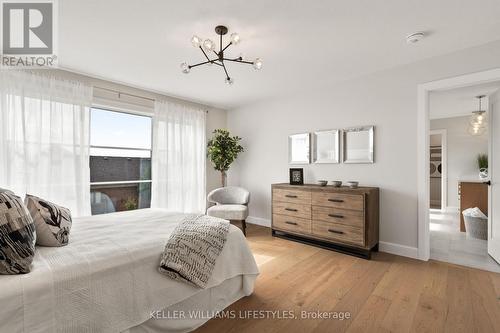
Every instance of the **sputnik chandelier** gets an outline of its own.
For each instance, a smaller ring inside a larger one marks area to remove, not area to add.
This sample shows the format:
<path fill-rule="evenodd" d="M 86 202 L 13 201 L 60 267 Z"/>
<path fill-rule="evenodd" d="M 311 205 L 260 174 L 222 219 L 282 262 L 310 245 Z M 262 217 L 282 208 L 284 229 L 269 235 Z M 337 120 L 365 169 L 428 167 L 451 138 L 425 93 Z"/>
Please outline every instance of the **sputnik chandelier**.
<path fill-rule="evenodd" d="M 259 70 L 262 68 L 262 61 L 259 57 L 252 61 L 244 61 L 242 56 L 234 58 L 225 58 L 225 51 L 232 45 L 237 45 L 240 41 L 240 36 L 236 33 L 231 33 L 229 43 L 223 48 L 223 36 L 228 33 L 228 27 L 220 25 L 215 28 L 215 32 L 219 35 L 220 40 L 219 51 L 216 51 L 216 45 L 212 40 L 208 39 L 203 40 L 195 34 L 191 39 L 191 42 L 194 47 L 199 48 L 207 60 L 190 66 L 187 62 L 182 62 L 180 66 L 183 73 L 188 74 L 192 68 L 204 65 L 212 65 L 212 64 L 220 66 L 224 71 L 226 77 L 225 82 L 228 84 L 233 84 L 234 80 L 229 75 L 226 67 L 225 62 L 233 62 L 253 65 L 254 69 Z M 216 57 L 212 59 L 208 56 L 214 53 Z"/>

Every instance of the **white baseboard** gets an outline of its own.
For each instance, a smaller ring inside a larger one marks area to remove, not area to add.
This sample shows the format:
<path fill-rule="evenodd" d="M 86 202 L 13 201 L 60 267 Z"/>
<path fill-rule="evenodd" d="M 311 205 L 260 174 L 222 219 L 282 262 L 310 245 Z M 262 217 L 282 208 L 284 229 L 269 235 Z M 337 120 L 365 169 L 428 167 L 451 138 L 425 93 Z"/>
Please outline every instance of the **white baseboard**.
<path fill-rule="evenodd" d="M 267 219 L 257 217 L 249 216 L 248 216 L 246 220 L 247 223 L 262 226 L 271 228 L 271 221 Z"/>
<path fill-rule="evenodd" d="M 379 241 L 379 250 L 380 252 L 384 252 L 396 255 L 418 259 L 418 248 L 414 247 L 411 247 L 393 243 Z"/>

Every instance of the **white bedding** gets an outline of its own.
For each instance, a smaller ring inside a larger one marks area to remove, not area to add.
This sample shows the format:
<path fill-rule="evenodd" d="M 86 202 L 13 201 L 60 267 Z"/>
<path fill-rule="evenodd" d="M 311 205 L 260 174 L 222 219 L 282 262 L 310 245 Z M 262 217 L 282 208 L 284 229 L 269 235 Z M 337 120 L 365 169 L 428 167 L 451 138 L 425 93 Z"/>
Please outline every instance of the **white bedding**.
<path fill-rule="evenodd" d="M 184 215 L 153 209 L 141 210 L 74 219 L 69 245 L 61 248 L 38 247 L 31 273 L 24 275 L 0 276 L 0 332 L 120 332 L 149 321 L 152 311 L 161 310 L 195 297 L 202 290 L 188 284 L 174 281 L 158 272 L 159 260 L 168 237 Z M 220 285 L 225 281 L 241 275 L 241 295 L 249 295 L 253 290 L 253 282 L 258 274 L 258 269 L 252 254 L 241 231 L 232 225 L 226 243 L 218 260 L 207 288 Z"/>

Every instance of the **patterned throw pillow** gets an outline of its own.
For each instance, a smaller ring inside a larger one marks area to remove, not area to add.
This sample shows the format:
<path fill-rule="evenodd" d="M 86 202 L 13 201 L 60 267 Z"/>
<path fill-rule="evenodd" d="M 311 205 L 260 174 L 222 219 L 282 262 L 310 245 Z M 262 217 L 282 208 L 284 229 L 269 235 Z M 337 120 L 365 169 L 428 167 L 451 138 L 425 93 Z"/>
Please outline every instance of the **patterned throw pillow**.
<path fill-rule="evenodd" d="M 26 207 L 20 198 L 16 196 L 10 191 L 0 189 L 0 274 L 22 274 L 30 272 L 30 266 L 34 257 L 35 251 L 35 241 L 36 237 L 34 223 Z"/>
<path fill-rule="evenodd" d="M 55 247 L 67 245 L 69 240 L 69 235 L 72 223 L 71 213 L 69 209 L 57 205 L 32 195 L 26 195 L 25 203 L 34 221 L 37 235 L 36 245 Z"/>

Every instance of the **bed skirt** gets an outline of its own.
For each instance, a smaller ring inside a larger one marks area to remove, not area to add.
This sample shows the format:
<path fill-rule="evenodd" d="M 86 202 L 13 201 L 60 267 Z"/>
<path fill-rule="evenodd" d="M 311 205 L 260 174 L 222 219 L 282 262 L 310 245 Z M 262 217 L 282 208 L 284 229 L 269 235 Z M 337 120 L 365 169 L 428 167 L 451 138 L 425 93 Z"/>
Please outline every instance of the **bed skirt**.
<path fill-rule="evenodd" d="M 253 291 L 255 282 L 257 275 L 240 275 L 224 281 L 220 284 L 211 288 L 202 290 L 198 293 L 178 303 L 163 309 L 159 309 L 153 312 L 151 318 L 142 324 L 125 331 L 122 333 L 179 333 L 190 332 L 201 326 L 209 320 L 210 316 L 224 309 L 241 298 L 250 295 Z"/>

